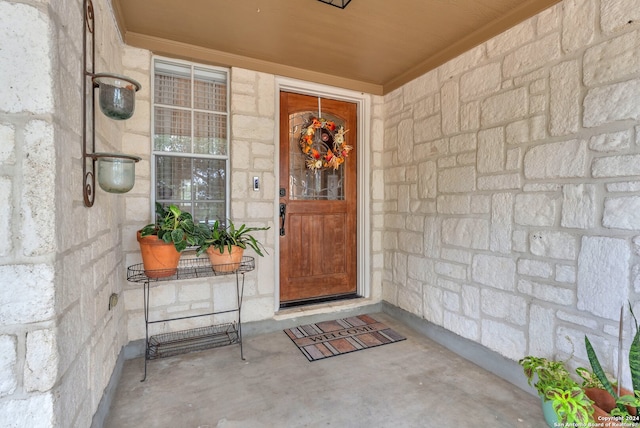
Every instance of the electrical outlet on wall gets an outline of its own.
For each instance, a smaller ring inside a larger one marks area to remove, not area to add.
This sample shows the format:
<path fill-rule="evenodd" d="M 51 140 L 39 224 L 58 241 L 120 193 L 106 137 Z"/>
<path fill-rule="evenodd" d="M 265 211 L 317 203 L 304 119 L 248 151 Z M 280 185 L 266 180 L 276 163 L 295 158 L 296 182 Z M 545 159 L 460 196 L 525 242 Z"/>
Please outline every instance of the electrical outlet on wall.
<path fill-rule="evenodd" d="M 253 190 L 255 191 L 259 191 L 259 177 L 255 176 L 253 178 Z"/>

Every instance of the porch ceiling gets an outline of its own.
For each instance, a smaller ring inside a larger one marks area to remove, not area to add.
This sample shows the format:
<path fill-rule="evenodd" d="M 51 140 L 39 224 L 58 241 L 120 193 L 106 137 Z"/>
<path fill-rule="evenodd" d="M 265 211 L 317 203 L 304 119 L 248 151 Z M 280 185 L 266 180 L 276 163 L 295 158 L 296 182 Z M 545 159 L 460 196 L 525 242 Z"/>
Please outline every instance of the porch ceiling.
<path fill-rule="evenodd" d="M 344 10 L 313 0 L 154 0 L 111 0 L 118 25 L 126 43 L 159 54 L 223 66 L 234 66 L 377 94 L 385 94 L 560 1 L 559 0 L 353 0 Z"/>

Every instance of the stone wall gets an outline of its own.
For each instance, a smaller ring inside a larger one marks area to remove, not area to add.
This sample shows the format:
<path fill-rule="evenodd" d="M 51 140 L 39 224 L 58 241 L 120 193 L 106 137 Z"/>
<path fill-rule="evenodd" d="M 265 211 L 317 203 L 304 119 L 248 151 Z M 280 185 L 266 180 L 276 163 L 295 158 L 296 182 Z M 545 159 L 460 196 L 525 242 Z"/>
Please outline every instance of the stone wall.
<path fill-rule="evenodd" d="M 385 97 L 371 97 L 370 138 L 362 148 L 369 161 L 370 228 L 368 232 L 372 300 L 382 297 L 391 303 L 514 360 L 528 354 L 565 357 L 574 352 L 577 360 L 584 360 L 583 335 L 588 333 L 608 370 L 615 367 L 617 318 L 621 303 L 636 302 L 640 287 L 640 76 L 640 13 L 633 0 L 567 0 L 468 52 Z M 144 337 L 141 285 L 126 283 L 126 266 L 141 262 L 134 232 L 150 220 L 150 52 L 124 46 L 119 39 L 108 0 L 94 0 L 97 24 L 97 70 L 126 74 L 142 83 L 133 119 L 116 123 L 97 113 L 97 151 L 136 154 L 144 158 L 136 167 L 136 185 L 128 195 L 111 195 L 98 190 L 94 208 L 83 207 L 81 187 L 81 95 L 82 5 L 78 0 L 46 2 L 0 0 L 0 28 L 5 36 L 0 59 L 0 173 L 0 221 L 7 233 L 0 244 L 0 302 L 0 421 L 20 426 L 89 426 L 123 345 Z M 235 68 L 231 72 L 231 215 L 234 222 L 273 227 L 259 236 L 270 252 L 246 278 L 243 322 L 275 318 L 274 202 L 277 189 L 275 131 L 275 76 Z M 186 281 L 154 287 L 152 317 L 177 316 L 232 306 L 236 283 L 228 277 Z M 193 327 L 211 320 L 193 320 L 157 327 L 162 331 Z M 108 296 L 118 293 L 121 303 L 109 310 Z M 253 176 L 261 178 L 261 191 L 250 190 Z M 627 322 L 625 339 L 627 348 L 632 329 Z"/>
<path fill-rule="evenodd" d="M 251 286 L 246 289 L 242 312 L 243 322 L 269 319 L 273 317 L 275 310 L 275 261 L 278 256 L 275 252 L 276 227 L 274 223 L 275 203 L 274 197 L 277 193 L 278 183 L 274 173 L 277 148 L 275 144 L 278 114 L 276 108 L 275 76 L 237 68 L 232 68 L 231 73 L 230 85 L 231 135 L 230 147 L 231 161 L 231 217 L 235 224 L 266 225 L 271 228 L 256 235 L 265 245 L 269 254 L 264 257 L 256 257 L 256 269 L 251 278 Z M 260 191 L 254 191 L 252 185 L 254 176 L 260 177 Z"/>
<path fill-rule="evenodd" d="M 382 295 L 385 271 L 385 258 L 384 235 L 386 227 L 385 222 L 387 207 L 385 200 L 385 163 L 384 159 L 385 153 L 385 108 L 384 97 L 373 95 L 371 107 L 370 139 L 366 143 L 365 155 L 369 157 L 369 181 L 370 185 L 369 194 L 370 199 L 369 214 L 370 224 L 368 253 L 370 258 L 370 299 L 376 303 L 382 300 Z"/>
<path fill-rule="evenodd" d="M 0 29 L 4 36 L 0 56 L 0 175 L 0 216 L 5 232 L 0 248 L 0 274 L 3 278 L 0 298 L 0 426 L 89 426 L 122 347 L 127 343 L 124 304 L 109 310 L 108 297 L 121 291 L 120 278 L 125 275 L 121 230 L 123 203 L 119 197 L 98 190 L 93 208 L 83 206 L 82 185 L 82 55 L 83 9 L 81 0 L 62 0 L 53 2 L 0 1 Z M 122 73 L 123 45 L 117 33 L 108 0 L 93 0 L 96 16 L 96 71 Z M 124 125 L 96 113 L 97 151 L 121 151 Z"/>
<path fill-rule="evenodd" d="M 82 200 L 82 169 L 81 150 L 82 114 L 81 87 L 83 15 L 82 2 L 67 0 L 50 4 L 55 24 L 55 38 L 50 42 L 55 52 L 56 113 L 54 119 L 56 130 L 56 158 L 59 163 L 56 170 L 56 237 L 58 244 L 56 260 L 56 317 L 59 360 L 56 393 L 59 397 L 55 405 L 56 424 L 60 426 L 89 426 L 111 376 L 122 348 L 127 343 L 125 307 L 122 303 L 122 288 L 120 279 L 127 275 L 122 246 L 123 238 L 124 200 L 121 195 L 107 193 L 96 187 L 94 207 L 86 208 Z M 92 0 L 95 13 L 96 72 L 126 74 L 123 63 L 125 49 L 116 27 L 109 0 Z M 109 119 L 96 108 L 96 152 L 130 153 L 123 136 L 128 122 Z M 119 304 L 110 309 L 109 298 L 111 294 L 120 295 Z"/>
<path fill-rule="evenodd" d="M 57 380 L 58 355 L 56 341 L 55 275 L 56 271 L 55 207 L 53 198 L 45 196 L 55 194 L 55 170 L 56 166 L 53 115 L 55 110 L 54 91 L 54 65 L 51 61 L 52 53 L 48 35 L 53 24 L 47 9 L 19 3 L 0 2 L 0 32 L 5 35 L 0 53 L 0 127 L 0 218 L 4 232 L 0 250 L 0 274 L 3 279 L 0 291 L 0 396 L 0 420 L 18 426 L 28 426 L 28 422 L 47 427 L 54 421 L 54 385 Z"/>
<path fill-rule="evenodd" d="M 529 354 L 564 357 L 574 353 L 577 361 L 585 361 L 584 335 L 588 333 L 604 365 L 612 372 L 616 364 L 617 324 L 621 306 L 629 300 L 636 305 L 640 284 L 640 41 L 640 13 L 635 0 L 566 0 L 385 96 L 385 271 L 383 293 L 387 301 L 514 360 Z M 628 346 L 633 332 L 627 322 L 624 347 Z"/>

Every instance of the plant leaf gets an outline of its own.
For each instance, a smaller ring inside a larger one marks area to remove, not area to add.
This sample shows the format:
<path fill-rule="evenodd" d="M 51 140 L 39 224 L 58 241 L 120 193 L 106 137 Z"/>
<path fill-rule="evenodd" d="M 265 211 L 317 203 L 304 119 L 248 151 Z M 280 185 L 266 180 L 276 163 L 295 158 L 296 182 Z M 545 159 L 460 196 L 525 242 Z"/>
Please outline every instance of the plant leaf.
<path fill-rule="evenodd" d="M 593 371 L 596 376 L 600 381 L 603 385 L 606 390 L 615 398 L 617 398 L 617 395 L 612 386 L 604 371 L 592 346 L 587 336 L 585 334 L 585 344 L 587 355 Z"/>
<path fill-rule="evenodd" d="M 170 205 L 168 209 L 173 215 L 174 216 L 177 218 L 182 214 L 181 210 L 175 205 Z"/>
<path fill-rule="evenodd" d="M 618 396 L 611 383 L 607 377 L 589 340 L 585 334 L 585 344 L 587 352 L 588 357 L 594 373 L 600 381 L 607 392 L 617 401 Z M 617 408 L 626 413 L 626 409 L 622 404 L 618 404 Z"/>

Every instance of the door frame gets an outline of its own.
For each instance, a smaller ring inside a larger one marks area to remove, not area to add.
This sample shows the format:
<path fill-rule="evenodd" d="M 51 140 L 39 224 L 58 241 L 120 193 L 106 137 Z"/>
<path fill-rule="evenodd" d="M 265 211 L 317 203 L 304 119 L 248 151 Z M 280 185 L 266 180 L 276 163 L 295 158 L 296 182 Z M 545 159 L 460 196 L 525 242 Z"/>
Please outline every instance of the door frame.
<path fill-rule="evenodd" d="M 317 97 L 330 98 L 353 103 L 357 105 L 358 149 L 357 164 L 357 279 L 356 294 L 366 298 L 370 297 L 371 288 L 370 283 L 371 252 L 370 241 L 370 163 L 369 159 L 370 153 L 369 145 L 364 143 L 370 140 L 370 117 L 371 95 L 359 92 L 283 77 L 275 77 L 275 125 L 274 146 L 279 148 L 280 129 L 279 125 L 280 103 L 280 91 L 287 91 Z M 274 286 L 274 313 L 280 312 L 280 247 L 278 231 L 280 227 L 275 227 Z M 274 166 L 275 182 L 273 223 L 279 226 L 279 196 L 277 192 L 280 160 L 279 150 L 274 150 L 275 159 Z"/>

